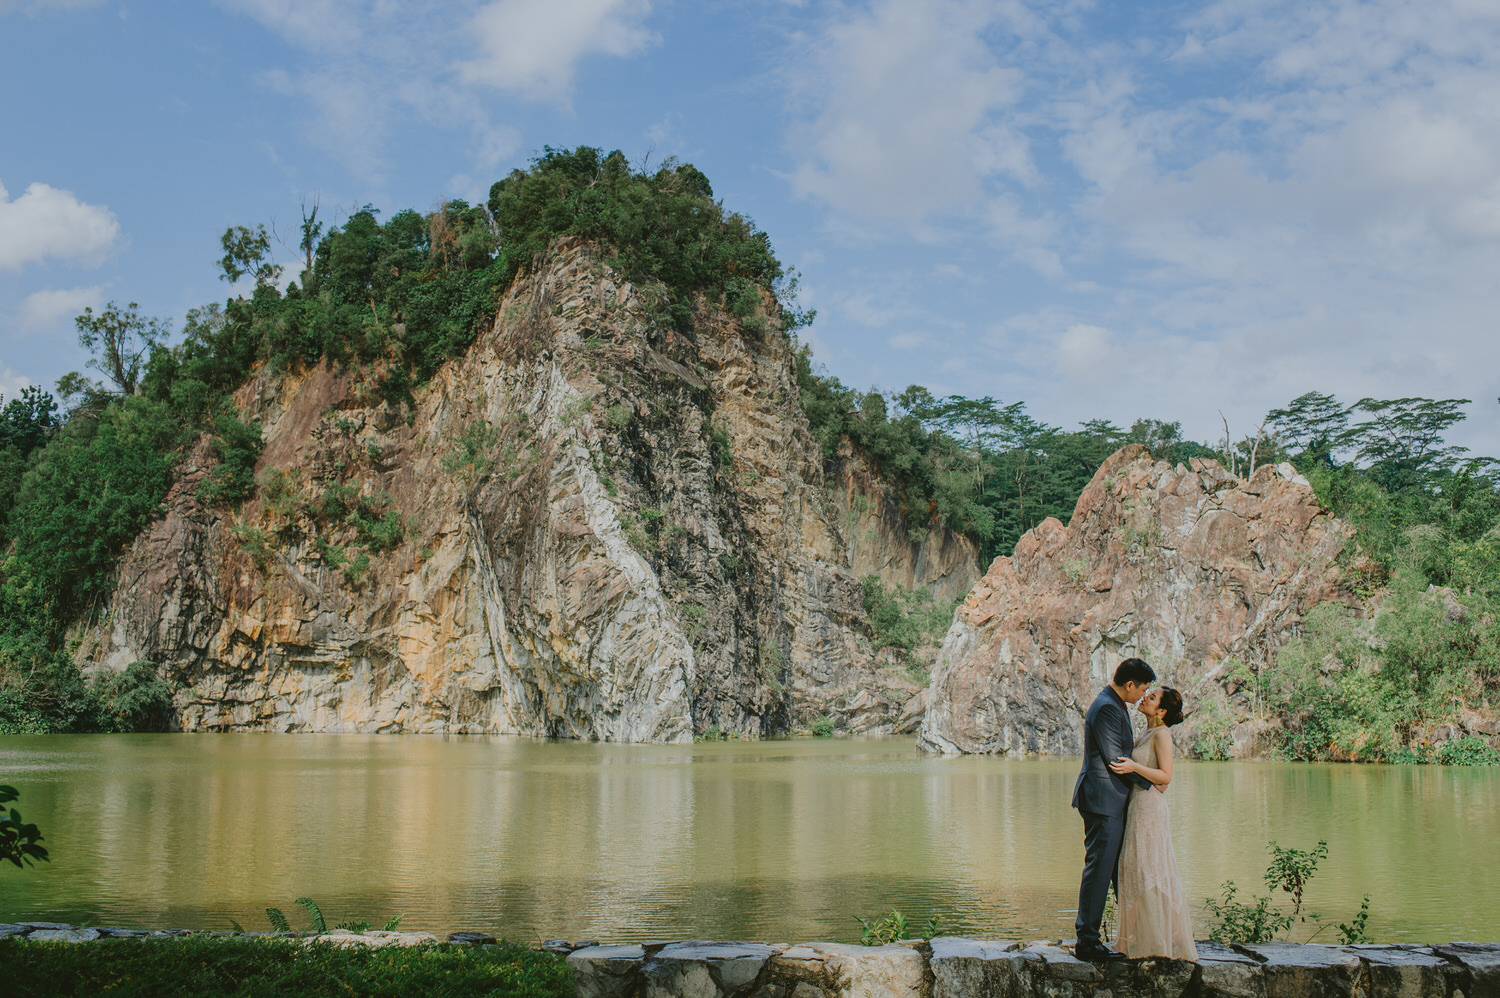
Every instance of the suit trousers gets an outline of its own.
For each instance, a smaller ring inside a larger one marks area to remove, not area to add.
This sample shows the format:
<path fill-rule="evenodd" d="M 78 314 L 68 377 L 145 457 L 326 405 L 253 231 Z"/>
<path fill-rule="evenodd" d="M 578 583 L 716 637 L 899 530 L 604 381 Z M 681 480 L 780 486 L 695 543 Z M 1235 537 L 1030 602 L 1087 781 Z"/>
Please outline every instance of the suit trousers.
<path fill-rule="evenodd" d="M 1085 864 L 1081 880 L 1075 928 L 1078 944 L 1099 944 L 1101 924 L 1109 890 L 1116 880 L 1117 862 L 1123 838 L 1124 814 L 1111 815 L 1080 811 L 1084 822 Z"/>

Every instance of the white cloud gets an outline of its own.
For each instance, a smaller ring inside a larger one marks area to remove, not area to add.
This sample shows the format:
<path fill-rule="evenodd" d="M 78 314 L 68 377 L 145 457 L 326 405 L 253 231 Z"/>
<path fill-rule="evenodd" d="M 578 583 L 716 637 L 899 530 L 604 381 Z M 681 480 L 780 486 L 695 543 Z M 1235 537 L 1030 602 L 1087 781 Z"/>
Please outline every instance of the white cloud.
<path fill-rule="evenodd" d="M 1066 376 L 1091 379 L 1113 370 L 1113 346 L 1111 333 L 1103 327 L 1080 323 L 1069 326 L 1058 340 L 1055 353 L 1057 366 Z"/>
<path fill-rule="evenodd" d="M 16 12 L 25 12 L 33 15 L 39 12 L 49 10 L 68 10 L 100 5 L 104 0 L 0 0 L 0 15 Z"/>
<path fill-rule="evenodd" d="M 462 80 L 492 86 L 530 99 L 565 102 L 570 94 L 577 65 L 585 56 L 599 54 L 628 58 L 659 40 L 642 23 L 652 8 L 647 0 L 496 0 L 483 6 L 474 16 L 470 27 L 480 49 L 478 57 L 458 64 Z"/>
<path fill-rule="evenodd" d="M 5 187 L 0 184 L 0 270 L 15 269 L 49 258 L 61 258 L 84 264 L 97 264 L 119 236 L 119 225 L 113 213 L 103 206 L 86 204 L 71 193 L 42 183 L 32 183 L 20 197 L 11 201 Z"/>
<path fill-rule="evenodd" d="M 22 375 L 17 374 L 4 364 L 0 364 L 0 395 L 9 400 L 17 397 L 22 389 L 32 384 L 31 380 Z"/>
<path fill-rule="evenodd" d="M 390 137 L 414 123 L 469 132 L 469 168 L 454 179 L 489 172 L 522 145 L 514 126 L 493 120 L 487 90 L 495 86 L 537 99 L 566 100 L 580 61 L 592 54 L 624 56 L 636 53 L 656 38 L 641 25 L 651 6 L 643 0 L 507 0 L 483 4 L 469 0 L 217 0 L 221 6 L 254 19 L 296 49 L 288 65 L 267 66 L 260 75 L 261 84 L 279 95 L 295 98 L 305 117 L 307 138 L 377 184 L 384 180 Z"/>
<path fill-rule="evenodd" d="M 929 344 L 929 338 L 923 333 L 910 332 L 898 334 L 888 337 L 887 344 L 894 349 L 909 350 L 918 348 Z"/>
<path fill-rule="evenodd" d="M 103 301 L 105 285 L 67 289 L 46 289 L 29 294 L 22 303 L 19 316 L 19 325 L 26 330 L 46 328 L 65 318 L 69 319 L 78 314 L 86 307 L 99 305 Z"/>
<path fill-rule="evenodd" d="M 917 227 L 932 213 L 951 211 L 981 199 L 984 178 L 1002 175 L 1027 184 L 1037 179 L 1026 135 L 997 115 L 1020 99 L 1021 73 L 1000 63 L 981 36 L 998 15 L 993 4 L 884 0 L 872 8 L 833 22 L 803 46 L 789 75 L 794 96 L 806 102 L 813 114 L 791 128 L 789 143 L 801 159 L 791 177 L 795 194 L 816 197 L 857 220 Z"/>

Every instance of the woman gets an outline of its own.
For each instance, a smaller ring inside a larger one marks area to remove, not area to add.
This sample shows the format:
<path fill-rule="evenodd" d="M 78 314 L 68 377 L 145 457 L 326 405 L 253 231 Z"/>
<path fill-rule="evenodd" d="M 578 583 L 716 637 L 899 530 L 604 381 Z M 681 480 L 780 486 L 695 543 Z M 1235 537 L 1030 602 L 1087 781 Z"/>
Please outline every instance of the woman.
<path fill-rule="evenodd" d="M 1132 757 L 1119 757 L 1110 767 L 1117 774 L 1137 773 L 1153 785 L 1152 789 L 1134 788 L 1128 805 L 1118 868 L 1118 938 L 1114 947 L 1130 958 L 1153 956 L 1197 960 L 1189 911 L 1171 845 L 1167 803 L 1163 794 L 1173 777 L 1173 745 L 1169 729 L 1183 719 L 1181 694 L 1165 686 L 1143 695 L 1136 708 L 1147 718 L 1147 729 L 1136 742 Z"/>

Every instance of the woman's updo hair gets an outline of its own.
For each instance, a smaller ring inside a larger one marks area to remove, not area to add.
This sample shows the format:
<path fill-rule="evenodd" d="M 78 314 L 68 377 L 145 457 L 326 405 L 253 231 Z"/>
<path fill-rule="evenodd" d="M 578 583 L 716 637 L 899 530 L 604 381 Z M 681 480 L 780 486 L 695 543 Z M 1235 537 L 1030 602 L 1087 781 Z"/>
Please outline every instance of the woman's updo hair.
<path fill-rule="evenodd" d="M 1164 725 L 1173 726 L 1181 723 L 1184 718 L 1183 711 L 1183 698 L 1177 690 L 1167 687 L 1162 687 L 1160 691 L 1159 705 Z"/>

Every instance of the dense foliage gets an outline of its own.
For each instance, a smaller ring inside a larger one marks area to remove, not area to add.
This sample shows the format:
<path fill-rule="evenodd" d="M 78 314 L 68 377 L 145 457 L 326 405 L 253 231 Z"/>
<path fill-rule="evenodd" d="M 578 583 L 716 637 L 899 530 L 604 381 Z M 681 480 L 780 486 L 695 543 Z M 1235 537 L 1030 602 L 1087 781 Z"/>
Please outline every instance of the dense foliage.
<path fill-rule="evenodd" d="M 767 236 L 739 214 L 727 213 L 714 197 L 708 178 L 691 165 L 670 161 L 654 172 L 634 171 L 619 151 L 605 155 L 590 146 L 570 151 L 547 148 L 528 171 L 517 171 L 492 186 L 488 206 L 507 251 L 507 265 L 513 269 L 533 259 L 558 235 L 575 235 L 600 242 L 618 254 L 612 262 L 632 281 L 660 281 L 668 295 L 663 308 L 679 330 L 691 330 L 694 295 L 705 294 L 716 301 L 722 297 L 733 313 L 747 315 L 758 288 L 782 289 L 783 270 L 773 253 Z M 810 318 L 788 307 L 785 317 L 790 329 Z"/>
<path fill-rule="evenodd" d="M 1157 457 L 1174 462 L 1198 455 L 1219 457 L 1211 447 L 1181 440 L 1180 424 L 1141 419 L 1128 432 L 1105 420 L 1090 420 L 1072 432 L 1032 419 L 1021 401 L 1004 405 L 992 398 L 936 397 L 918 385 L 889 396 L 878 391 L 859 392 L 842 384 L 836 377 L 814 370 L 810 351 L 803 346 L 796 359 L 802 404 L 813 434 L 830 464 L 848 452 L 866 458 L 897 491 L 914 540 L 921 540 L 929 529 L 945 524 L 966 534 L 980 546 L 983 565 L 997 555 L 1010 553 L 1020 536 L 1049 516 L 1068 522 L 1081 492 L 1104 460 L 1126 442 L 1146 444 Z"/>
<path fill-rule="evenodd" d="M 26 942 L 12 939 L 0 939 L 0 976 L 7 994 L 20 998 L 101 994 L 163 998 L 171 996 L 254 998 L 279 998 L 286 995 L 354 995 L 396 998 L 419 994 L 485 996 L 489 998 L 566 998 L 573 993 L 572 973 L 561 957 L 508 944 L 490 948 L 448 946 L 339 948 L 328 944 L 302 945 L 302 940 L 251 939 L 198 936 L 155 940 L 106 940 L 83 944 Z"/>
<path fill-rule="evenodd" d="M 1311 392 L 1269 416 L 1288 442 L 1292 461 L 1309 477 L 1323 504 L 1355 528 L 1354 542 L 1344 562 L 1344 581 L 1377 612 L 1371 615 L 1328 604 L 1309 613 L 1302 637 L 1284 649 L 1266 675 L 1249 677 L 1261 708 L 1285 717 L 1280 749 L 1292 758 L 1457 763 L 1500 763 L 1500 753 L 1475 735 L 1432 742 L 1433 727 L 1460 722 L 1463 709 L 1500 710 L 1500 495 L 1493 461 L 1444 444 L 1443 433 L 1461 419 L 1464 400 L 1363 400 L 1345 409 L 1330 396 Z"/>

